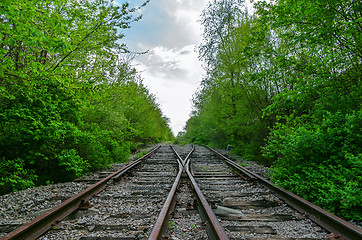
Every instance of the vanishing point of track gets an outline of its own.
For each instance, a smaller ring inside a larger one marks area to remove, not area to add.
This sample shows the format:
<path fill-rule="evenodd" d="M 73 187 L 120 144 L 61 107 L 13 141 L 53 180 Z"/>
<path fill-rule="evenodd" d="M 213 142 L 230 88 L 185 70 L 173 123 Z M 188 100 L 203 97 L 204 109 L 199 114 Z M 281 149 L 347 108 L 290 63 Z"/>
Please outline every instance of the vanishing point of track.
<path fill-rule="evenodd" d="M 285 190 L 276 187 L 270 182 L 240 166 L 214 150 L 199 146 L 188 149 L 177 146 L 158 146 L 148 154 L 113 173 L 57 206 L 4 236 L 0 240 L 15 239 L 68 239 L 71 233 L 72 239 L 93 240 L 99 239 L 103 240 L 112 239 L 122 240 L 129 239 L 274 239 L 324 239 L 327 233 L 330 239 L 362 239 L 362 230 L 354 226 L 299 197 Z M 196 230 L 192 234 L 184 232 L 182 236 L 179 232 L 190 230 L 174 228 L 180 221 Z M 312 237 L 308 237 L 311 231 L 318 232 Z"/>

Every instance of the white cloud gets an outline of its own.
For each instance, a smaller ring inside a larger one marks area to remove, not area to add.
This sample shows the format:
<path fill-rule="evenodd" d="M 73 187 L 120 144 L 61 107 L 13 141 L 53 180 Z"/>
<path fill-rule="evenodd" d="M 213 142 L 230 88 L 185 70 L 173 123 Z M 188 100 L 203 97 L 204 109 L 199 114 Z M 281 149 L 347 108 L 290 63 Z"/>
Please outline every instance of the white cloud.
<path fill-rule="evenodd" d="M 194 84 L 196 79 L 195 78 L 195 73 L 199 77 L 202 71 L 200 63 L 198 59 L 197 55 L 194 50 L 195 46 L 193 45 L 188 45 L 180 49 L 175 48 L 171 49 L 160 46 L 158 46 L 150 50 L 148 54 L 138 57 L 137 60 L 151 75 L 157 75 L 158 77 L 162 76 L 168 79 L 168 81 L 175 81 L 188 82 Z M 200 80 L 198 78 L 197 82 Z"/>
<path fill-rule="evenodd" d="M 173 12 L 171 8 L 169 13 L 175 20 L 175 21 L 183 31 L 188 36 L 190 40 L 194 42 L 198 42 L 202 33 L 202 29 L 201 25 L 198 21 L 200 18 L 201 11 L 205 8 L 206 4 L 209 1 L 203 0 L 196 1 L 194 0 L 178 0 L 180 1 L 175 1 L 179 4 Z"/>
<path fill-rule="evenodd" d="M 182 129 L 189 117 L 191 110 L 191 99 L 202 79 L 203 71 L 194 48 L 200 44 L 202 31 L 200 23 L 197 22 L 203 9 L 206 7 L 208 0 L 178 0 L 174 1 L 166 0 L 151 0 L 147 6 L 143 9 L 143 20 L 133 24 L 130 29 L 125 32 L 126 36 L 125 41 L 131 51 L 145 51 L 150 50 L 148 54 L 142 55 L 136 58 L 135 63 L 137 68 L 141 73 L 144 83 L 157 98 L 164 115 L 170 119 L 170 127 L 175 135 Z M 135 0 L 132 4 L 136 5 L 143 1 Z"/>
<path fill-rule="evenodd" d="M 197 54 L 193 51 L 194 47 L 192 44 L 179 49 L 168 49 L 164 47 L 158 46 L 150 50 L 149 54 L 136 59 L 137 68 L 142 74 L 144 84 L 150 89 L 150 92 L 156 95 L 159 103 L 163 112 L 170 120 L 170 126 L 174 133 L 175 134 L 182 130 L 185 123 L 188 120 L 191 109 L 191 102 L 190 100 L 202 78 L 202 69 L 200 63 L 197 58 Z"/>

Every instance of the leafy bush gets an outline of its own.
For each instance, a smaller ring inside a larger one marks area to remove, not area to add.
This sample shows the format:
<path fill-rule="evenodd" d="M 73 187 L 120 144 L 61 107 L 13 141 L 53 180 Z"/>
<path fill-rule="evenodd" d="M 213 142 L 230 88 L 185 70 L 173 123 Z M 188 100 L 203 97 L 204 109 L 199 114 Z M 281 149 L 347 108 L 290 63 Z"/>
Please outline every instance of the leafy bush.
<path fill-rule="evenodd" d="M 358 220 L 362 220 L 362 213 L 361 209 L 362 203 L 362 177 L 360 174 L 362 171 L 362 111 L 350 114 L 344 114 L 338 113 L 325 115 L 320 123 L 298 124 L 294 127 L 283 125 L 277 125 L 269 139 L 269 144 L 264 150 L 264 155 L 274 161 L 271 178 L 275 182 L 281 187 L 288 189 L 306 199 L 334 213 L 347 218 Z"/>
<path fill-rule="evenodd" d="M 132 16 L 128 2 L 120 5 L 107 1 L 53 1 L 41 2 L 34 0 L 20 1 L 0 0 L 1 31 L 0 40 L 0 160 L 2 160 L 0 171 L 2 178 L 0 184 L 2 193 L 42 184 L 70 180 L 88 171 L 104 168 L 112 162 L 126 160 L 132 146 L 167 139 L 172 137 L 167 120 L 163 115 L 154 98 L 142 84 L 140 77 L 122 53 L 126 52 L 126 46 L 119 41 L 124 37 L 121 30 L 128 27 L 131 22 L 141 20 Z M 20 18 L 18 9 L 23 9 Z"/>
<path fill-rule="evenodd" d="M 59 166 L 64 168 L 60 169 L 62 180 L 71 180 L 75 178 L 80 177 L 89 167 L 89 163 L 80 157 L 75 149 L 71 149 L 69 150 L 67 149 L 62 151 L 60 155 L 57 156 L 59 160 Z"/>
<path fill-rule="evenodd" d="M 30 187 L 34 187 L 37 179 L 37 175 L 36 175 L 34 170 L 30 169 L 25 169 L 25 164 L 23 159 L 19 158 L 13 160 L 9 160 L 2 157 L 0 160 L 0 173 L 1 177 L 0 188 L 0 194 L 4 194 L 13 191 L 22 190 Z"/>

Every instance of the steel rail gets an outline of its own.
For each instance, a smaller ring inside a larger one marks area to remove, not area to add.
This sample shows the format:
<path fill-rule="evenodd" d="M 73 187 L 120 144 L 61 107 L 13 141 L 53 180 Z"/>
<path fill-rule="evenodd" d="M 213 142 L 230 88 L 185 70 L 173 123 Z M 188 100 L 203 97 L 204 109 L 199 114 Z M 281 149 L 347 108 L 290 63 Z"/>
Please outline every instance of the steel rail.
<path fill-rule="evenodd" d="M 168 221 L 170 217 L 170 212 L 174 209 L 175 203 L 175 194 L 181 178 L 182 173 L 183 173 L 185 169 L 189 179 L 196 193 L 197 198 L 198 198 L 200 214 L 204 221 L 208 223 L 207 226 L 208 234 L 210 239 L 220 239 L 225 240 L 229 239 L 214 213 L 209 205 L 206 200 L 189 170 L 189 160 L 191 155 L 195 149 L 193 146 L 191 150 L 183 161 L 180 156 L 172 146 L 170 146 L 175 153 L 178 158 L 179 167 L 179 171 L 175 181 L 164 205 L 157 219 L 153 229 L 148 239 L 151 240 L 155 240 L 162 239 L 162 234 L 166 232 L 168 228 Z"/>
<path fill-rule="evenodd" d="M 260 183 L 271 190 L 279 197 L 285 201 L 286 203 L 300 212 L 306 214 L 306 216 L 319 225 L 329 231 L 335 235 L 341 235 L 341 237 L 347 240 L 351 240 L 362 239 L 362 229 L 357 227 L 350 223 L 336 216 L 308 201 L 282 188 L 277 187 L 271 182 L 257 174 L 237 164 L 212 148 L 205 146 L 207 148 L 212 151 L 224 160 L 228 164 L 241 173 L 248 176 L 252 176 Z"/>
<path fill-rule="evenodd" d="M 184 169 L 183 163 L 181 158 L 174 148 L 170 145 L 171 149 L 173 150 L 176 155 L 178 159 L 177 160 L 179 166 L 179 170 L 176 178 L 171 189 L 167 198 L 159 215 L 148 239 L 153 240 L 162 239 L 162 234 L 164 234 L 168 229 L 168 222 L 170 218 L 170 214 L 173 210 L 175 206 L 175 199 L 176 191 L 180 183 L 182 174 Z"/>
<path fill-rule="evenodd" d="M 203 219 L 207 224 L 206 226 L 207 228 L 207 232 L 210 239 L 224 240 L 228 240 L 229 238 L 226 233 L 224 229 L 218 220 L 215 214 L 208 203 L 197 184 L 190 171 L 190 165 L 189 167 L 190 159 L 189 157 L 185 162 L 185 166 L 186 172 L 198 199 L 198 206 L 200 213 L 200 214 Z M 188 158 L 190 154 L 189 153 Z M 194 146 L 193 149 L 194 151 Z"/>
<path fill-rule="evenodd" d="M 179 164 L 180 169 L 183 170 L 184 164 L 184 162 L 181 157 L 177 152 L 171 144 L 170 146 L 171 148 L 177 157 L 177 160 Z M 191 150 L 190 152 L 192 152 Z"/>
<path fill-rule="evenodd" d="M 149 153 L 145 155 L 133 162 L 124 167 L 118 171 L 110 175 L 77 194 L 73 197 L 66 200 L 64 202 L 41 215 L 29 222 L 23 225 L 1 238 L 1 240 L 11 240 L 15 239 L 20 240 L 30 240 L 38 238 L 53 227 L 57 225 L 60 221 L 83 205 L 85 203 L 93 196 L 101 191 L 107 187 L 107 182 L 112 179 L 118 178 L 123 174 L 129 170 L 133 168 L 139 164 L 157 150 L 158 150 L 160 146 L 155 146 Z"/>

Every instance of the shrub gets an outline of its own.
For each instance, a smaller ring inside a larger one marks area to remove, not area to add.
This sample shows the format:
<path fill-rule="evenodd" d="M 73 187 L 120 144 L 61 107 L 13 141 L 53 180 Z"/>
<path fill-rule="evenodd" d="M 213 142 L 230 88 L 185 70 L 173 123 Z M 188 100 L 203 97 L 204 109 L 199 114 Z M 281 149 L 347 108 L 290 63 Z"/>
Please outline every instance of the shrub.
<path fill-rule="evenodd" d="M 77 151 L 74 149 L 69 149 L 71 150 L 66 149 L 61 152 L 57 157 L 59 160 L 59 166 L 61 167 L 61 171 L 62 180 L 71 180 L 75 178 L 80 177 L 89 167 L 89 163 L 79 156 Z"/>
<path fill-rule="evenodd" d="M 284 125 L 279 125 L 273 130 L 269 140 L 269 144 L 264 150 L 264 155 L 274 161 L 271 177 L 274 182 L 281 187 L 285 188 L 318 205 L 334 213 L 347 218 L 357 220 L 362 220 L 362 213 L 361 209 L 362 201 L 362 177 L 360 174 L 362 171 L 362 111 L 345 115 L 340 113 L 330 114 L 326 114 L 321 122 L 299 125 L 295 123 L 295 127 Z"/>
<path fill-rule="evenodd" d="M 4 158 L 2 158 L 0 162 L 0 173 L 1 177 L 0 188 L 0 194 L 4 194 L 13 191 L 22 190 L 30 187 L 34 187 L 35 183 L 34 182 L 38 179 L 37 175 L 35 175 L 35 171 L 31 169 L 25 169 L 24 159 L 18 158 L 13 160 L 9 160 Z"/>

